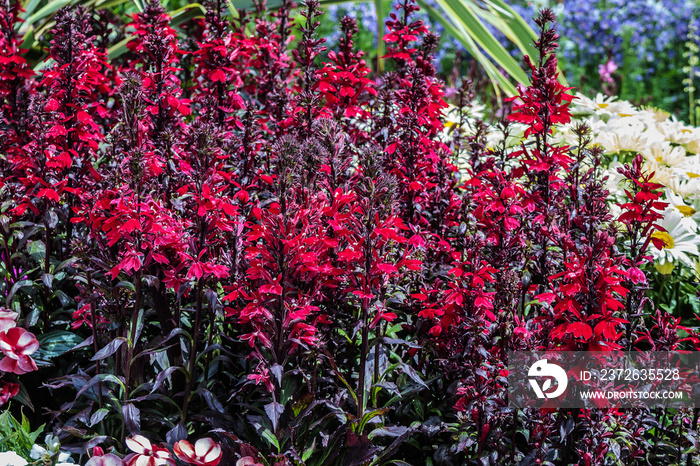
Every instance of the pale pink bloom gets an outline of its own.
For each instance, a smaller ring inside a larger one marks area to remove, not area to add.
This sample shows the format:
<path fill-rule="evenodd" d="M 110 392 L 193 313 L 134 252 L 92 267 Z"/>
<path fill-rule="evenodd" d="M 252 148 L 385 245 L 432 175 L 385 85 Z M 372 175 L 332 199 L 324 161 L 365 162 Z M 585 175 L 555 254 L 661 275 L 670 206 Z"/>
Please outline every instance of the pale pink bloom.
<path fill-rule="evenodd" d="M 260 463 L 256 462 L 253 458 L 249 456 L 244 456 L 246 457 L 243 457 L 237 461 L 236 466 L 264 466 Z"/>
<path fill-rule="evenodd" d="M 125 440 L 127 447 L 135 453 L 127 455 L 124 459 L 124 466 L 176 466 L 176 462 L 172 457 L 167 449 L 152 445 L 148 439 L 140 435 L 135 435 Z"/>
<path fill-rule="evenodd" d="M 16 322 L 18 315 L 18 313 L 4 308 L 0 308 L 0 332 L 5 332 L 11 328 L 16 327 Z"/>
<path fill-rule="evenodd" d="M 117 456 L 112 453 L 101 456 L 93 456 L 84 466 L 123 466 L 124 464 L 123 460 Z"/>
<path fill-rule="evenodd" d="M 196 441 L 194 446 L 189 442 L 185 440 L 178 441 L 174 446 L 174 453 L 180 460 L 188 464 L 199 466 L 216 466 L 220 462 L 222 455 L 222 451 L 220 445 L 210 438 L 203 438 Z"/>
<path fill-rule="evenodd" d="M 18 375 L 37 370 L 36 362 L 30 357 L 39 347 L 39 343 L 35 335 L 20 327 L 14 327 L 0 334 L 0 350 L 6 357 L 0 361 L 0 370 L 7 372 L 11 372 Z"/>
<path fill-rule="evenodd" d="M 614 83 L 614 78 L 613 80 L 612 75 L 618 68 L 617 64 L 611 59 L 605 64 L 599 64 L 599 72 L 602 82 Z"/>

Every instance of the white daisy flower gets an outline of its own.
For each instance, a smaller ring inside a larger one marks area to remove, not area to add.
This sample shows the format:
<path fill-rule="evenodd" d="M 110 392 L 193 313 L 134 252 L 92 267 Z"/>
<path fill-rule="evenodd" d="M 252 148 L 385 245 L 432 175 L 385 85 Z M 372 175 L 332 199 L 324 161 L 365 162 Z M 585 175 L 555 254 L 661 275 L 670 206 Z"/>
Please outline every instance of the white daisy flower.
<path fill-rule="evenodd" d="M 683 197 L 679 195 L 672 190 L 667 188 L 665 191 L 666 195 L 666 201 L 669 202 L 671 208 L 675 209 L 683 215 L 681 222 L 687 226 L 689 230 L 694 232 L 697 231 L 700 220 L 700 197 L 686 201 Z"/>
<path fill-rule="evenodd" d="M 26 460 L 20 456 L 15 452 L 2 452 L 0 455 L 0 466 L 24 466 L 28 464 Z"/>
<path fill-rule="evenodd" d="M 674 117 L 664 121 L 657 122 L 656 126 L 656 130 L 662 134 L 665 140 L 675 143 L 685 145 L 689 144 L 700 138 L 700 134 L 698 129 L 684 124 L 685 123 L 677 121 Z"/>
<path fill-rule="evenodd" d="M 659 163 L 654 160 L 650 160 L 646 159 L 642 168 L 644 173 L 649 174 L 653 173 L 652 181 L 661 184 L 665 187 L 677 186 L 680 182 L 680 177 L 676 170 L 668 166 Z"/>
<path fill-rule="evenodd" d="M 625 151 L 630 151 L 639 152 L 646 148 L 650 143 L 648 134 L 645 134 L 645 125 L 637 120 L 631 119 L 627 120 L 623 119 L 615 119 L 609 121 L 607 125 L 600 131 L 594 141 L 602 146 L 607 152 L 614 153 Z"/>
<path fill-rule="evenodd" d="M 601 115 L 607 115 L 630 116 L 635 114 L 637 110 L 633 105 L 626 101 L 617 101 L 615 96 L 606 97 L 599 93 L 593 100 L 577 93 L 577 98 L 572 101 L 572 109 L 574 113 L 595 113 Z"/>
<path fill-rule="evenodd" d="M 677 170 L 675 175 L 667 180 L 667 184 L 663 184 L 684 199 L 690 201 L 700 197 L 700 178 L 696 177 L 692 178 L 688 178 L 688 173 L 684 173 Z"/>
<path fill-rule="evenodd" d="M 664 212 L 664 218 L 659 221 L 659 225 L 667 231 L 656 230 L 652 235 L 652 239 L 655 240 L 653 245 L 649 247 L 649 252 L 660 266 L 664 266 L 668 263 L 681 262 L 691 267 L 693 266 L 693 260 L 691 256 L 699 256 L 698 246 L 700 245 L 700 236 L 694 232 L 690 231 L 682 221 L 684 217 L 679 211 L 673 208 L 667 208 Z"/>
<path fill-rule="evenodd" d="M 700 178 L 700 155 L 695 155 L 693 156 L 687 156 L 684 161 L 680 168 L 684 171 L 688 179 L 691 180 Z"/>
<path fill-rule="evenodd" d="M 644 117 L 657 122 L 660 122 L 668 120 L 671 114 L 663 110 L 653 107 L 642 107 L 639 113 L 640 117 Z"/>
<path fill-rule="evenodd" d="M 690 141 L 684 145 L 688 152 L 695 154 L 700 154 L 700 132 L 698 132 L 697 137 L 697 139 L 694 139 Z M 694 134 L 695 136 L 695 131 Z"/>
<path fill-rule="evenodd" d="M 655 142 L 644 148 L 640 152 L 644 155 L 647 160 L 654 161 L 661 165 L 675 168 L 683 166 L 686 162 L 686 152 L 684 148 L 679 146 L 673 146 L 667 141 L 660 142 Z"/>

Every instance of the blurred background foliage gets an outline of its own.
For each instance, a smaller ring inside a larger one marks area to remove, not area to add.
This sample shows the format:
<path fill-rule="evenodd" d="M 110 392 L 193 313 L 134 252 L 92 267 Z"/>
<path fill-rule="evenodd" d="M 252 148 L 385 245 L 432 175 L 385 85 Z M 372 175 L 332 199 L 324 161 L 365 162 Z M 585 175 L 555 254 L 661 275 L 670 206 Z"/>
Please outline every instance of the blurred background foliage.
<path fill-rule="evenodd" d="M 698 0 L 605 0 L 584 2 L 572 0 L 420 0 L 423 18 L 442 37 L 437 57 L 439 71 L 450 87 L 460 76 L 481 77 L 487 84 L 480 95 L 488 106 L 500 106 L 503 95 L 514 95 L 516 83 L 524 83 L 527 77 L 521 66 L 522 53 L 533 54 L 532 43 L 535 36 L 533 18 L 541 7 L 552 7 L 559 16 L 562 53 L 559 57 L 564 77 L 581 92 L 590 95 L 601 92 L 641 105 L 654 105 L 694 124 L 695 119 L 689 110 L 696 107 L 694 88 L 700 74 L 697 66 L 698 20 L 700 8 Z M 374 70 L 383 71 L 383 61 L 376 58 L 384 54 L 382 37 L 384 30 L 376 18 L 386 18 L 392 8 L 390 0 L 356 1 L 323 0 L 322 4 L 327 16 L 319 31 L 332 43 L 337 39 L 336 23 L 345 15 L 356 17 L 360 31 L 356 38 L 358 47 L 368 52 L 368 59 Z M 80 4 L 98 10 L 109 10 L 117 18 L 143 9 L 142 0 L 23 0 L 25 47 L 31 49 L 30 57 L 34 63 L 41 63 L 47 45 L 44 38 L 53 25 L 53 14 L 66 4 Z M 176 27 L 193 18 L 203 16 L 202 4 L 183 0 L 167 0 L 162 3 L 172 16 Z M 228 3 L 231 15 L 253 6 L 253 0 L 233 0 Z M 127 36 L 109 50 L 112 57 L 124 53 Z M 282 0 L 268 0 L 267 6 L 277 7 Z"/>

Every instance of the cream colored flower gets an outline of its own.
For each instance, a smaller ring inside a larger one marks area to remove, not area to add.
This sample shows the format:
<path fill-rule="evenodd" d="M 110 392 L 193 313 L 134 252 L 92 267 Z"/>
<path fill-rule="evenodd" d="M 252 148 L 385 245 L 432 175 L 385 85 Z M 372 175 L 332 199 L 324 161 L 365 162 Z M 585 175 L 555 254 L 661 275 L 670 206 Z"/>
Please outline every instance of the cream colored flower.
<path fill-rule="evenodd" d="M 660 122 L 668 120 L 671 114 L 663 110 L 653 107 L 642 107 L 641 111 L 638 113 L 642 114 L 643 113 L 651 119 L 655 121 Z"/>
<path fill-rule="evenodd" d="M 673 117 L 665 121 L 657 122 L 656 126 L 656 130 L 663 135 L 664 139 L 671 142 L 684 145 L 690 144 L 700 138 L 700 130 L 698 129 L 678 121 Z"/>
<path fill-rule="evenodd" d="M 614 153 L 625 151 L 629 151 L 640 152 L 650 145 L 649 136 L 645 131 L 646 127 L 643 123 L 635 119 L 627 119 L 617 118 L 609 121 L 604 128 L 601 129 L 594 141 L 602 146 L 607 152 Z"/>
<path fill-rule="evenodd" d="M 682 166 L 686 163 L 686 152 L 684 148 L 679 146 L 673 146 L 667 141 L 661 141 L 657 142 L 654 142 L 640 151 L 644 155 L 647 160 L 654 161 L 661 165 L 674 168 L 678 168 Z"/>
<path fill-rule="evenodd" d="M 661 184 L 665 187 L 679 186 L 681 180 L 678 171 L 666 165 L 659 163 L 654 160 L 650 160 L 646 159 L 642 168 L 643 172 L 647 174 L 653 174 L 652 181 Z"/>
<path fill-rule="evenodd" d="M 668 181 L 664 185 L 683 198 L 689 201 L 698 198 L 700 195 L 700 178 L 689 178 L 688 173 L 684 173 L 677 170 L 675 176 L 665 181 Z"/>
<path fill-rule="evenodd" d="M 694 139 L 684 145 L 688 152 L 695 154 L 700 154 L 700 134 L 698 134 L 696 139 Z"/>
<path fill-rule="evenodd" d="M 660 248 L 655 244 L 649 247 L 649 252 L 654 258 L 655 262 L 662 266 L 670 262 L 681 262 L 691 267 L 693 266 L 693 260 L 691 256 L 699 256 L 698 246 L 700 245 L 700 235 L 689 230 L 682 221 L 683 215 L 677 210 L 673 208 L 667 208 L 664 212 L 664 217 L 658 224 L 667 231 L 656 231 L 652 234 L 652 238 L 656 240 L 656 243 L 661 243 L 662 247 Z"/>
<path fill-rule="evenodd" d="M 684 171 L 689 180 L 697 179 L 700 178 L 700 155 L 694 155 L 692 156 L 687 156 L 684 161 L 680 168 Z"/>
<path fill-rule="evenodd" d="M 0 466 L 23 466 L 28 464 L 27 461 L 16 453 L 17 452 L 10 452 L 4 452 L 0 453 Z"/>
<path fill-rule="evenodd" d="M 593 113 L 600 110 L 601 108 L 605 108 L 615 101 L 615 96 L 607 97 L 600 93 L 598 93 L 595 98 L 591 99 L 582 94 L 576 94 L 576 98 L 572 101 L 571 110 L 575 113 Z"/>
<path fill-rule="evenodd" d="M 630 116 L 635 114 L 637 110 L 633 105 L 626 101 L 617 101 L 615 96 L 606 97 L 599 93 L 593 100 L 577 93 L 577 98 L 572 103 L 573 113 L 595 113 L 601 115 L 607 115 Z"/>
<path fill-rule="evenodd" d="M 665 192 L 666 195 L 665 200 L 670 204 L 670 208 L 674 209 L 681 213 L 683 217 L 680 222 L 687 226 L 690 231 L 697 232 L 698 226 L 700 223 L 700 196 L 693 199 L 691 198 L 686 201 L 683 197 L 679 195 L 670 189 L 666 189 Z"/>

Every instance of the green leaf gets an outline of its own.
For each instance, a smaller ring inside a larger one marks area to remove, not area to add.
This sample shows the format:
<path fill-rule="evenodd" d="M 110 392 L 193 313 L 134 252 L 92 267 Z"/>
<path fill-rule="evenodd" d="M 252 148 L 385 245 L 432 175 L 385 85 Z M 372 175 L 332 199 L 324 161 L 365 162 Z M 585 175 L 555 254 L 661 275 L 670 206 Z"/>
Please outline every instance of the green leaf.
<path fill-rule="evenodd" d="M 436 0 L 453 23 L 461 25 L 462 27 L 493 61 L 508 72 L 515 79 L 522 84 L 528 84 L 529 78 L 518 64 L 479 19 L 473 10 L 477 7 L 472 3 L 465 0 Z"/>
<path fill-rule="evenodd" d="M 265 429 L 262 434 L 262 437 L 266 439 L 271 445 L 276 447 L 278 454 L 281 450 L 280 445 L 277 439 L 273 433 L 268 429 Z"/>
<path fill-rule="evenodd" d="M 378 45 L 377 50 L 377 63 L 379 72 L 384 72 L 384 60 L 380 58 L 386 54 L 384 39 L 384 32 L 385 28 L 384 19 L 387 15 L 387 11 L 390 7 L 390 3 L 385 0 L 374 0 L 377 20 L 377 41 Z"/>
<path fill-rule="evenodd" d="M 30 17 L 39 4 L 40 4 L 41 0 L 26 0 L 22 2 L 22 6 L 24 11 L 20 15 L 21 18 L 25 20 Z"/>
<path fill-rule="evenodd" d="M 18 393 L 13 399 L 26 406 L 34 412 L 34 407 L 32 403 L 26 388 L 22 382 L 17 382 L 20 388 Z"/>
<path fill-rule="evenodd" d="M 71 257 L 59 263 L 56 267 L 54 271 L 54 273 L 56 273 L 61 270 L 70 265 L 74 262 L 77 261 L 77 257 Z"/>
<path fill-rule="evenodd" d="M 103 3 L 99 3 L 98 8 L 102 10 L 110 9 L 114 7 L 128 2 L 130 0 L 111 0 Z"/>
<path fill-rule="evenodd" d="M 121 281 L 115 286 L 118 288 L 125 288 L 133 292 L 135 292 L 135 287 L 134 283 L 129 282 L 125 281 Z"/>
<path fill-rule="evenodd" d="M 532 57 L 537 57 L 539 52 L 534 45 L 534 41 L 538 39 L 538 35 L 519 14 L 512 9 L 507 3 L 502 0 L 484 0 L 490 9 L 504 21 L 506 27 L 502 31 L 520 50 L 523 54 Z M 558 69 L 560 73 L 559 80 L 562 84 L 566 86 L 567 82 L 562 71 L 561 64 L 561 56 L 558 56 Z"/>
<path fill-rule="evenodd" d="M 34 14 L 28 18 L 27 22 L 30 24 L 33 24 L 43 19 L 48 17 L 57 11 L 64 6 L 70 4 L 72 0 L 53 0 L 49 2 L 42 8 Z"/>
<path fill-rule="evenodd" d="M 534 42 L 538 37 L 536 32 L 532 30 L 525 20 L 518 14 L 506 3 L 502 0 L 483 0 L 493 13 L 502 19 L 504 24 L 508 29 L 508 31 L 503 31 L 510 40 L 515 43 L 524 54 L 532 57 L 537 56 L 538 52 L 534 46 Z"/>
<path fill-rule="evenodd" d="M 42 274 L 41 279 L 43 283 L 49 290 L 52 289 L 53 285 L 54 275 L 50 273 L 46 273 Z"/>
<path fill-rule="evenodd" d="M 170 24 L 172 27 L 176 27 L 183 23 L 195 18 L 199 17 L 203 17 L 206 13 L 206 9 L 202 5 L 198 3 L 192 3 L 170 13 L 171 15 L 171 20 Z"/>
<path fill-rule="evenodd" d="M 390 408 L 379 408 L 381 409 L 376 409 L 367 413 L 363 415 L 358 427 L 358 434 L 361 434 L 364 430 L 364 428 L 368 422 L 376 417 L 380 416 L 384 414 L 390 410 Z"/>
<path fill-rule="evenodd" d="M 302 453 L 301 458 L 302 456 L 302 461 L 304 462 L 308 461 L 311 456 L 316 450 L 316 440 L 314 439 L 311 446 Z"/>
<path fill-rule="evenodd" d="M 40 346 L 34 356 L 35 359 L 48 360 L 59 356 L 66 353 L 74 348 L 84 340 L 81 337 L 71 332 L 63 330 L 56 330 L 36 336 Z"/>
<path fill-rule="evenodd" d="M 445 28 L 446 32 L 456 38 L 475 59 L 481 64 L 494 87 L 497 96 L 500 101 L 501 89 L 508 95 L 512 96 L 517 94 L 515 87 L 506 77 L 502 75 L 481 51 L 470 35 L 459 26 L 455 26 L 446 19 L 440 10 L 426 4 L 421 4 L 431 18 L 439 22 Z"/>
<path fill-rule="evenodd" d="M 129 35 L 124 39 L 117 43 L 111 46 L 107 50 L 107 55 L 110 60 L 114 59 L 120 56 L 128 51 L 127 44 L 134 36 Z"/>
<path fill-rule="evenodd" d="M 30 287 L 34 286 L 34 282 L 31 280 L 20 280 L 13 285 L 9 292 L 7 296 L 6 303 L 6 307 L 10 309 L 13 296 L 15 295 L 20 288 L 26 287 Z"/>
<path fill-rule="evenodd" d="M 21 47 L 23 49 L 29 49 L 34 45 L 35 41 L 34 29 L 32 27 L 25 33 Z"/>

